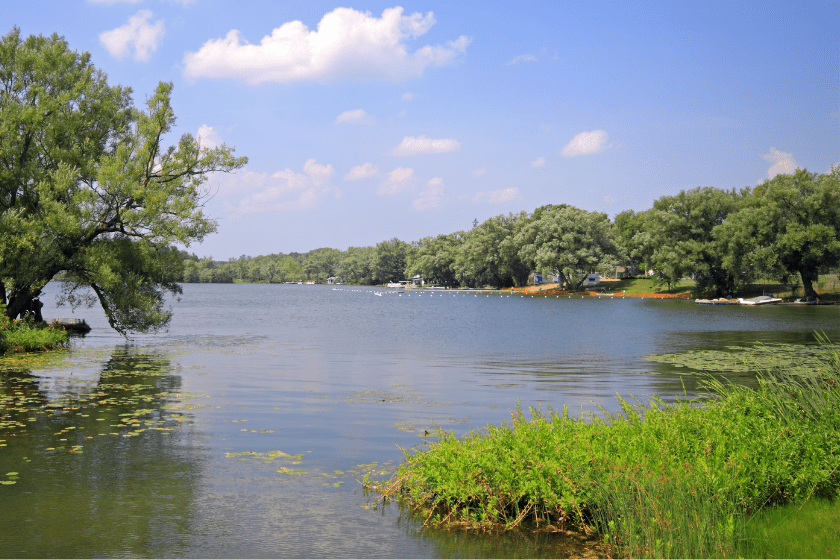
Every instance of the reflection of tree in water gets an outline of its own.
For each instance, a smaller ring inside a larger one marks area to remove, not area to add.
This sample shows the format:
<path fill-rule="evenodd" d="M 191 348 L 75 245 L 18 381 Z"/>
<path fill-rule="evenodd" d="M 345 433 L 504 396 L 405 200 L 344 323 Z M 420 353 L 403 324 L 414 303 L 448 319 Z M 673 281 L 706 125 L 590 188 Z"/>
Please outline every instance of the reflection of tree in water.
<path fill-rule="evenodd" d="M 168 409 L 178 398 L 181 377 L 170 374 L 171 366 L 165 358 L 123 348 L 116 350 L 104 366 L 97 382 L 70 387 L 66 382 L 57 384 L 67 389 L 61 394 L 44 392 L 42 380 L 26 372 L 0 372 L 0 464 L 0 481 L 5 480 L 7 472 L 18 472 L 16 484 L 0 486 L 0 557 L 171 556 L 186 548 L 191 530 L 192 505 L 200 473 L 199 459 L 186 436 L 191 416 Z"/>

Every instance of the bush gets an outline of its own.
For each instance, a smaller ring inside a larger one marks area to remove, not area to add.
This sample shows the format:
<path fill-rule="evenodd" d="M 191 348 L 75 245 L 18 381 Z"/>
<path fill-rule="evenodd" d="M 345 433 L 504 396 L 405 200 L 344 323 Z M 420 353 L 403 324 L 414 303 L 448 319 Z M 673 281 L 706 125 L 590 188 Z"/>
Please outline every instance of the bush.
<path fill-rule="evenodd" d="M 10 322 L 6 314 L 6 306 L 0 303 L 0 354 L 10 352 L 27 352 L 51 350 L 65 346 L 69 337 L 65 331 L 49 327 L 44 324 L 37 324 L 31 319 L 23 319 Z"/>
<path fill-rule="evenodd" d="M 771 504 L 806 501 L 813 496 L 836 498 L 840 487 L 840 359 L 836 351 L 808 375 L 761 375 L 756 390 L 709 378 L 704 385 L 709 392 L 706 398 L 667 403 L 655 397 L 645 404 L 620 400 L 621 413 L 575 418 L 564 412 L 531 410 L 529 420 L 518 407 L 510 425 L 492 426 L 459 438 L 438 430 L 437 441 L 420 450 L 406 451 L 405 461 L 391 480 L 375 484 L 386 497 L 399 497 L 424 515 L 427 523 L 452 524 L 507 529 L 526 522 L 539 529 L 565 529 L 567 525 L 598 532 L 615 553 L 626 556 L 712 557 L 737 554 L 748 516 Z"/>

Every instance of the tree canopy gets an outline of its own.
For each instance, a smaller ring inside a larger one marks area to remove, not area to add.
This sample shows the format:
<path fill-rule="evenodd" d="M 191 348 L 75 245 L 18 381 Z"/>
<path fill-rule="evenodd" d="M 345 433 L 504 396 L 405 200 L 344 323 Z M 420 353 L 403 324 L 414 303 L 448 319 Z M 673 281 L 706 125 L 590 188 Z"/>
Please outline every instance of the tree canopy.
<path fill-rule="evenodd" d="M 608 268 L 614 268 L 619 262 L 620 247 L 617 242 L 614 226 L 606 214 L 587 211 L 563 204 L 544 206 L 536 210 L 530 222 L 522 228 L 516 239 L 516 244 L 521 247 L 519 252 L 524 262 L 530 264 L 534 270 L 549 271 L 558 275 L 561 285 L 566 285 L 571 289 L 579 289 L 587 273 L 602 268 L 606 261 Z"/>
<path fill-rule="evenodd" d="M 533 212 L 493 216 L 480 223 L 476 219 L 471 230 L 422 238 L 409 245 L 395 238 L 372 247 L 351 247 L 347 250 L 316 249 L 304 254 L 245 257 L 215 264 L 211 259 L 188 258 L 188 281 L 232 282 L 236 279 L 273 282 L 288 279 L 322 279 L 336 269 L 342 282 L 367 284 L 388 282 L 420 275 L 429 283 L 451 286 L 525 286 L 531 272 L 555 273 L 567 289 L 579 289 L 587 273 L 597 271 L 610 276 L 618 264 L 634 270 L 653 270 L 659 280 L 672 285 L 688 276 L 696 281 L 696 294 L 734 295 L 761 275 L 785 281 L 801 275 L 808 299 L 816 297 L 813 287 L 819 274 L 840 263 L 840 166 L 825 175 L 799 170 L 789 175 L 780 175 L 751 189 L 725 190 L 703 186 L 658 198 L 650 209 L 638 212 L 629 209 L 616 215 L 612 223 L 606 215 L 565 205 L 546 205 Z"/>
<path fill-rule="evenodd" d="M 166 326 L 171 316 L 164 302 L 165 293 L 180 294 L 184 260 L 172 245 L 188 246 L 214 231 L 217 224 L 203 213 L 203 202 L 208 193 L 205 185 L 209 172 L 230 172 L 245 165 L 247 158 L 235 158 L 230 147 L 204 148 L 191 134 L 182 135 L 177 144 L 164 149 L 163 142 L 176 121 L 170 102 L 172 83 L 160 83 L 142 111 L 132 105 L 130 88 L 108 85 L 106 75 L 92 66 L 89 54 L 72 51 L 62 37 L 31 36 L 23 40 L 17 27 L 0 39 L 0 301 L 7 304 L 7 315 L 13 319 L 28 312 L 40 316 L 38 298 L 47 282 L 64 270 L 72 282 L 65 284 L 64 299 L 73 305 L 99 300 L 112 327 L 121 333 L 154 331 Z"/>
<path fill-rule="evenodd" d="M 783 277 L 799 274 L 802 279 L 805 295 L 809 300 L 818 296 L 812 285 L 817 281 L 820 268 L 834 266 L 840 263 L 840 166 L 835 166 L 828 174 L 816 174 L 800 168 L 792 174 L 781 174 L 755 188 L 746 196 L 743 207 L 713 231 L 723 254 L 723 265 L 744 282 L 749 282 L 761 273 Z"/>
<path fill-rule="evenodd" d="M 722 297 L 731 293 L 737 288 L 731 271 L 723 266 L 722 260 L 723 256 L 713 237 L 713 229 L 722 224 L 733 213 L 738 210 L 742 195 L 733 190 L 729 191 L 707 187 L 699 187 L 671 196 L 663 196 L 654 202 L 653 208 L 644 213 L 642 231 L 637 240 L 639 248 L 647 253 L 648 266 L 656 271 L 657 275 L 670 285 L 678 282 L 683 276 L 693 276 L 699 292 L 711 291 Z"/>

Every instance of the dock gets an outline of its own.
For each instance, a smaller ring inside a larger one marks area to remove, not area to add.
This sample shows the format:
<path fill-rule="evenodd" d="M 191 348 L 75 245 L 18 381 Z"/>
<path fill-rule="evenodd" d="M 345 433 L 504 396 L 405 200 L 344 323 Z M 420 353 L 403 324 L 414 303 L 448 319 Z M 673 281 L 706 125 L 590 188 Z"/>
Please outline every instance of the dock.
<path fill-rule="evenodd" d="M 696 299 L 695 302 L 696 304 L 705 305 L 740 305 L 740 303 L 737 299 L 729 298 L 719 298 L 717 299 Z"/>

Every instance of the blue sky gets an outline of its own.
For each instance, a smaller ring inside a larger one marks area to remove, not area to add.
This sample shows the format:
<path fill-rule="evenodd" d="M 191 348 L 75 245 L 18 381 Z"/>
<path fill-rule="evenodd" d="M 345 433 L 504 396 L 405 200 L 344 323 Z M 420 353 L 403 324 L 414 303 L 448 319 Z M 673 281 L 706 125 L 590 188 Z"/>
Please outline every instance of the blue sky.
<path fill-rule="evenodd" d="M 655 199 L 697 186 L 745 187 L 798 167 L 826 173 L 840 158 L 840 5 L 821 2 L 491 2 L 475 3 L 434 1 L 327 3 L 316 0 L 247 2 L 151 0 L 3 0 L 0 27 L 5 34 L 16 24 L 24 35 L 59 33 L 77 50 L 90 52 L 95 66 L 108 74 L 110 83 L 133 87 L 135 103 L 141 104 L 160 80 L 174 82 L 173 104 L 178 120 L 172 141 L 185 132 L 198 135 L 208 144 L 224 142 L 251 161 L 236 175 L 211 177 L 214 195 L 205 206 L 220 230 L 189 251 L 216 259 L 330 247 L 367 246 L 395 236 L 405 241 L 471 228 L 472 221 L 560 202 L 608 214 L 649 208 Z"/>

